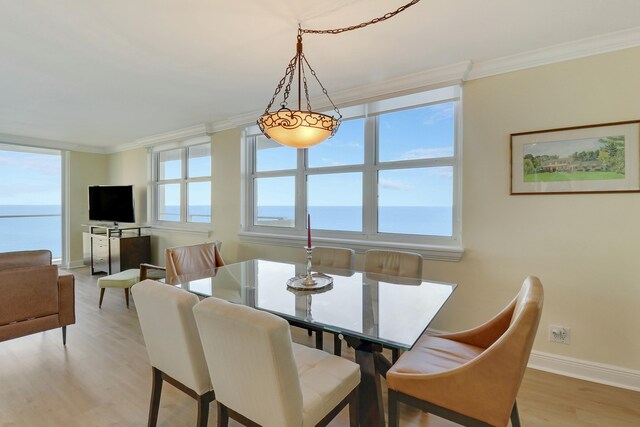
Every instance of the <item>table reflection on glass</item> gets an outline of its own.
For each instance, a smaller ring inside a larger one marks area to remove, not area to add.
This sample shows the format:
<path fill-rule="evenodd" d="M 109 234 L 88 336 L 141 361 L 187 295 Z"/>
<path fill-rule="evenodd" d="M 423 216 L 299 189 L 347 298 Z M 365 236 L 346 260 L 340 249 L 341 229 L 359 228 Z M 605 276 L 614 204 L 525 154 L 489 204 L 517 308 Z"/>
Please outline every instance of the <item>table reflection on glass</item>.
<path fill-rule="evenodd" d="M 390 364 L 381 355 L 382 346 L 406 350 L 411 348 L 429 325 L 455 289 L 456 284 L 426 281 L 354 271 L 318 268 L 313 270 L 333 276 L 333 288 L 316 294 L 289 290 L 286 285 L 288 278 L 306 273 L 306 265 L 259 260 L 249 260 L 198 273 L 179 276 L 169 283 L 205 297 L 212 296 L 273 313 L 296 325 L 341 334 L 355 350 L 357 363 L 361 366 L 362 376 L 360 391 L 360 425 L 373 426 L 384 425 L 384 414 L 379 374 L 384 375 Z"/>

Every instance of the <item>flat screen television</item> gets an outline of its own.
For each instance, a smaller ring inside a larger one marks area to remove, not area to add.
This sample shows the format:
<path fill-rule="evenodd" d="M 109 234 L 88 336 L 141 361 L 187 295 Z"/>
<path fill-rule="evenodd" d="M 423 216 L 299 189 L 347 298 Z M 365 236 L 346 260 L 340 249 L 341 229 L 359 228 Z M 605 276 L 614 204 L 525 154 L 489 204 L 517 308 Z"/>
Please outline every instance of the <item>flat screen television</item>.
<path fill-rule="evenodd" d="M 118 222 L 131 223 L 135 223 L 134 189 L 133 185 L 98 185 L 94 186 L 89 186 L 89 219 L 96 221 L 106 221 L 113 222 L 117 225 Z"/>

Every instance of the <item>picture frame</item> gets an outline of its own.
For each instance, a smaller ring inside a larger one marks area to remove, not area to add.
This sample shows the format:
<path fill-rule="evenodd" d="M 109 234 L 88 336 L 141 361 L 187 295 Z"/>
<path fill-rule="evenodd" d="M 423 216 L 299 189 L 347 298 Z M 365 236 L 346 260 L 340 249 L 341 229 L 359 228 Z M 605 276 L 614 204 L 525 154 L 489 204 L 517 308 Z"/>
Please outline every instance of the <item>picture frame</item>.
<path fill-rule="evenodd" d="M 580 126 L 516 133 L 510 134 L 511 164 L 511 195 L 598 193 L 625 192 L 640 192 L 640 120 L 628 121 Z"/>

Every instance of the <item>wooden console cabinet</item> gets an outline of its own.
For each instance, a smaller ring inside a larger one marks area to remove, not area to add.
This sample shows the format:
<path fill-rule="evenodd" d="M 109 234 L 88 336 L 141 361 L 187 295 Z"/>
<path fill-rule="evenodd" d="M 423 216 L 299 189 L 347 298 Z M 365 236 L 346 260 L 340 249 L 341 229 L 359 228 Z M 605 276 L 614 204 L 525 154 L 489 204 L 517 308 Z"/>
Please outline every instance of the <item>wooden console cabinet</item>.
<path fill-rule="evenodd" d="M 138 268 L 140 264 L 150 262 L 150 235 L 142 235 L 141 230 L 147 227 L 126 227 L 120 228 L 101 226 L 89 226 L 90 232 L 83 232 L 83 240 L 84 264 L 91 266 L 91 274 L 102 272 L 113 274 L 129 269 Z"/>

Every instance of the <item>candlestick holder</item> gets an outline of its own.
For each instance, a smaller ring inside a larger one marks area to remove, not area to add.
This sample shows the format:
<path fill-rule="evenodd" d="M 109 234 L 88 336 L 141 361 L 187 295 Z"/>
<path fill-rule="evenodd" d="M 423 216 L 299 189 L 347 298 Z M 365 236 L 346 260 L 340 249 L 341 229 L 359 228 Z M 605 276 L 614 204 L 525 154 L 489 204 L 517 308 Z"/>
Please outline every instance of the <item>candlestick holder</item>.
<path fill-rule="evenodd" d="M 308 286 L 312 286 L 316 284 L 317 283 L 313 278 L 311 273 L 312 261 L 312 254 L 314 247 L 305 247 L 305 248 L 307 255 L 307 256 L 306 279 L 303 281 L 303 285 Z"/>
<path fill-rule="evenodd" d="M 312 267 L 312 255 L 314 247 L 309 247 L 305 247 L 307 257 L 306 270 L 306 274 L 303 274 L 293 277 L 287 281 L 287 288 L 299 291 L 316 291 L 331 288 L 333 283 L 333 278 L 322 273 L 312 273 L 311 269 Z"/>

